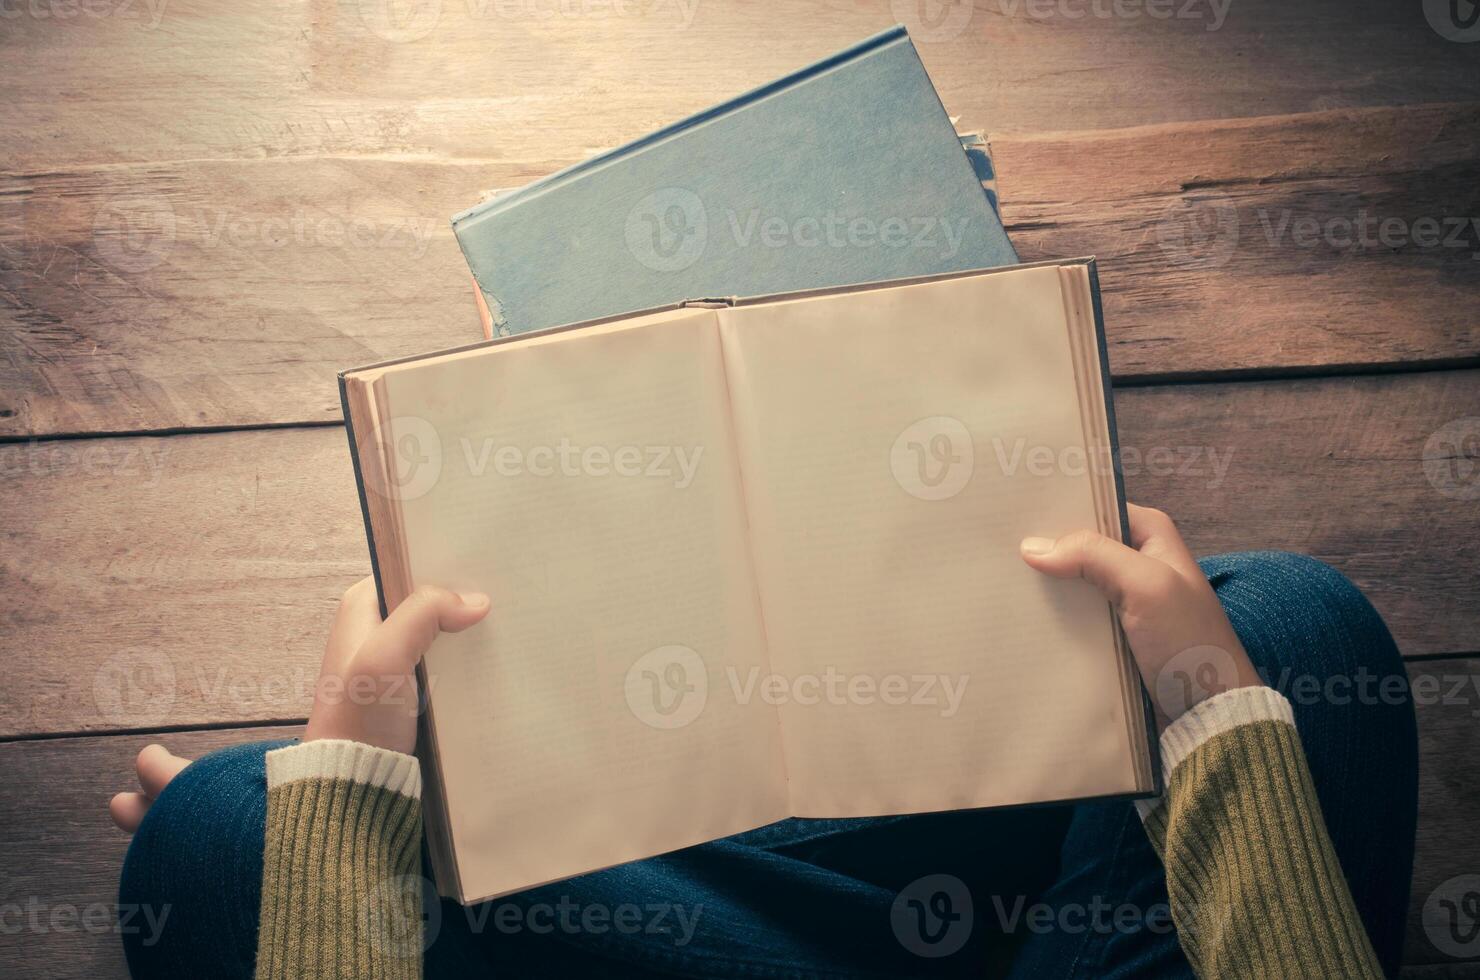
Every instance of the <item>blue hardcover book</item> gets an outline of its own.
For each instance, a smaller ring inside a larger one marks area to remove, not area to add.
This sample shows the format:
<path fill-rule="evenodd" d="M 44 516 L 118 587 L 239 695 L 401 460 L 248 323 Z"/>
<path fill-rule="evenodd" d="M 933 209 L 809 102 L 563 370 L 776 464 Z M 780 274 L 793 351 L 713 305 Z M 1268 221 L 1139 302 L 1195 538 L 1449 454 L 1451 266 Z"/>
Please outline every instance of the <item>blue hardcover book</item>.
<path fill-rule="evenodd" d="M 963 147 L 904 28 L 896 27 L 768 85 L 454 216 L 454 232 L 491 313 L 494 335 L 507 335 L 703 297 L 758 295 L 1009 265 L 1018 261 L 978 172 L 986 161 L 979 145 Z"/>

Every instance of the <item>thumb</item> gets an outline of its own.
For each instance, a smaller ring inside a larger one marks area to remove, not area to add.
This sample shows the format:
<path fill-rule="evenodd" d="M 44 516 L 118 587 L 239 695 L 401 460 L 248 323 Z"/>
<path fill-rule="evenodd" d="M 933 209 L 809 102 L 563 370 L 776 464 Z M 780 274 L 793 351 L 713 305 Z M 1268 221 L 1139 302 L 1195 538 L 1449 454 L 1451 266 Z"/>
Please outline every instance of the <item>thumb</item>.
<path fill-rule="evenodd" d="M 1146 590 L 1172 570 L 1166 565 L 1106 536 L 1087 530 L 1080 530 L 1057 539 L 1030 537 L 1023 540 L 1019 549 L 1025 562 L 1034 568 L 1056 578 L 1080 577 L 1091 583 L 1117 608 L 1121 608 L 1127 598 Z"/>
<path fill-rule="evenodd" d="M 489 597 L 480 593 L 460 594 L 436 587 L 422 587 L 414 591 L 393 610 L 387 618 L 370 633 L 359 654 L 366 664 L 381 664 L 384 670 L 409 671 L 427 651 L 440 631 L 459 632 L 479 622 L 489 611 Z"/>

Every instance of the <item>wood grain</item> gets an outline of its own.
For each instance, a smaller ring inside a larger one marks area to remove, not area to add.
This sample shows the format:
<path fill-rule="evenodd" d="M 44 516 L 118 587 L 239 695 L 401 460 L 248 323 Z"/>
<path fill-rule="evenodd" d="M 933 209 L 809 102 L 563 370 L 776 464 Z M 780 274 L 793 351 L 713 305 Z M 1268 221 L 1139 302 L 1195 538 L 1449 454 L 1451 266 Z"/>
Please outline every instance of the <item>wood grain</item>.
<path fill-rule="evenodd" d="M 8 663 L 28 662 L 0 691 L 0 735 L 42 732 L 141 729 L 175 725 L 305 718 L 329 622 L 342 590 L 370 570 L 343 428 L 333 427 L 149 438 L 73 440 L 1 446 L 5 508 L 0 588 L 8 597 L 1 621 Z"/>
<path fill-rule="evenodd" d="M 48 918 L 58 908 L 69 922 L 73 913 L 111 915 L 116 899 L 117 877 L 128 839 L 109 823 L 105 804 L 112 793 L 128 787 L 135 753 L 150 741 L 161 741 L 177 753 L 192 758 L 226 745 L 297 735 L 296 726 L 147 735 L 90 737 L 0 744 L 0 769 L 8 776 L 0 785 L 0 819 L 8 831 L 0 841 L 0 865 L 8 870 L 0 885 L 0 907 L 40 908 Z M 1480 776 L 1472 749 L 1476 704 L 1437 697 L 1418 706 L 1421 752 L 1419 825 L 1406 957 L 1416 967 L 1403 975 L 1425 980 L 1453 980 L 1474 976 L 1473 965 L 1449 961 L 1431 945 L 1420 918 L 1425 900 L 1436 885 L 1458 875 L 1480 872 L 1480 844 L 1471 830 L 1480 818 Z M 50 929 L 44 932 L 25 928 L 0 933 L 0 974 L 19 977 L 43 975 L 61 980 L 126 977 L 118 936 L 110 930 Z M 1480 673 L 1480 660 L 1454 659 L 1410 664 L 1410 677 L 1474 677 Z"/>
<path fill-rule="evenodd" d="M 1025 261 L 1084 253 L 1098 256 L 1114 373 L 1120 378 L 1177 377 L 1383 367 L 1480 359 L 1480 322 L 1471 312 L 1480 301 L 1480 103 L 1334 112 L 1118 131 L 1006 138 L 992 142 L 1006 227 Z"/>
<path fill-rule="evenodd" d="M 427 0 L 389 5 L 381 0 L 269 0 L 244 6 L 225 0 L 111 0 L 69 17 L 25 12 L 6 18 L 0 46 L 7 69 L 0 109 L 0 143 L 5 169 L 33 171 L 81 165 L 292 156 L 439 155 L 539 161 L 580 157 L 587 148 L 614 145 L 816 60 L 903 19 L 909 26 L 946 104 L 969 124 L 999 133 L 1084 129 L 1480 97 L 1476 46 L 1445 41 L 1426 21 L 1419 4 L 1371 0 L 1178 2 L 1179 17 L 1152 17 L 1141 3 L 1118 5 L 1127 15 L 1103 16 L 1110 3 L 983 0 L 932 27 L 919 0 L 645 0 L 631 3 L 525 0 Z"/>
<path fill-rule="evenodd" d="M 23 243 L 0 248 L 0 434 L 154 430 L 340 419 L 335 372 L 379 359 L 476 340 L 480 330 L 466 268 L 446 220 L 456 203 L 477 201 L 482 179 L 525 181 L 532 177 L 517 170 L 377 160 L 273 160 L 252 162 L 204 162 L 165 167 L 83 169 L 0 180 L 0 202 L 9 201 Z"/>
<path fill-rule="evenodd" d="M 106 808 L 113 793 L 137 789 L 133 759 L 147 743 L 162 742 L 179 755 L 194 759 L 216 749 L 244 742 L 296 737 L 302 730 L 294 726 L 190 732 L 150 736 L 123 736 L 0 744 L 0 763 L 7 777 L 0 785 L 0 817 L 7 831 L 0 838 L 0 906 L 6 909 L 6 929 L 0 933 L 0 975 L 16 978 L 47 977 L 56 980 L 128 980 L 120 936 L 115 930 L 119 875 L 129 838 L 112 824 Z"/>
<path fill-rule="evenodd" d="M 1165 509 L 1177 519 L 1196 554 L 1233 550 L 1281 549 L 1313 554 L 1344 572 L 1372 598 L 1406 656 L 1474 652 L 1477 630 L 1467 611 L 1476 607 L 1466 596 L 1480 578 L 1480 416 L 1480 371 L 1455 372 L 1123 389 L 1116 396 L 1121 442 L 1127 451 L 1125 485 L 1129 499 Z M 1220 482 L 1206 456 L 1211 448 L 1232 461 Z M 1180 461 L 1174 468 L 1165 452 L 1158 468 L 1150 454 L 1168 446 Z M 1200 446 L 1202 463 L 1191 459 Z M 1138 471 L 1131 453 L 1141 455 Z"/>
<path fill-rule="evenodd" d="M 1474 832 L 1480 821 L 1480 759 L 1473 749 L 1480 720 L 1480 658 L 1438 660 L 1411 664 L 1409 670 L 1416 701 L 1420 693 L 1432 703 L 1419 706 L 1420 769 L 1419 774 L 1419 815 L 1405 955 L 1405 962 L 1449 964 L 1455 959 L 1432 941 L 1447 938 L 1448 919 L 1432 897 L 1440 889 L 1439 897 L 1458 897 L 1447 883 L 1460 876 L 1476 876 L 1469 889 L 1480 887 L 1480 839 Z"/>
<path fill-rule="evenodd" d="M 0 690 L 0 735 L 120 730 L 302 718 L 306 712 L 330 614 L 341 590 L 369 569 L 342 428 L 319 427 L 99 440 L 61 440 L 0 446 L 0 590 L 7 598 L 0 629 L 11 658 L 29 658 Z M 1369 593 L 1407 655 L 1472 651 L 1480 625 L 1472 584 L 1480 578 L 1480 513 L 1473 501 L 1441 492 L 1425 473 L 1426 450 L 1451 493 L 1469 492 L 1480 475 L 1474 459 L 1443 460 L 1444 452 L 1473 453 L 1480 412 L 1480 372 L 1465 371 L 1272 382 L 1135 387 L 1117 393 L 1129 498 L 1172 512 L 1197 553 L 1268 548 L 1304 551 L 1333 563 Z M 980 465 L 1013 465 L 1015 446 L 983 448 Z M 1431 434 L 1464 417 L 1457 432 L 1472 439 L 1429 442 Z"/>
<path fill-rule="evenodd" d="M 444 218 L 493 187 L 518 186 L 566 163 L 338 158 L 278 159 L 70 168 L 0 178 L 0 437 L 331 421 L 338 417 L 334 372 L 374 360 L 465 342 L 479 333 L 463 260 Z M 1113 369 L 1124 380 L 1476 361 L 1480 357 L 1480 322 L 1469 313 L 1480 300 L 1480 227 L 1459 228 L 1458 248 L 1441 244 L 1457 231 L 1441 223 L 1480 212 L 1480 103 L 1353 111 L 1104 132 L 997 138 L 993 143 L 1008 226 L 1025 259 L 1095 253 L 1100 257 Z M 1339 222 L 1388 222 L 1398 249 L 1372 243 L 1343 248 Z M 1335 221 L 1336 240 L 1309 242 L 1294 229 Z M 1440 226 L 1440 245 L 1414 244 L 1420 220 Z"/>

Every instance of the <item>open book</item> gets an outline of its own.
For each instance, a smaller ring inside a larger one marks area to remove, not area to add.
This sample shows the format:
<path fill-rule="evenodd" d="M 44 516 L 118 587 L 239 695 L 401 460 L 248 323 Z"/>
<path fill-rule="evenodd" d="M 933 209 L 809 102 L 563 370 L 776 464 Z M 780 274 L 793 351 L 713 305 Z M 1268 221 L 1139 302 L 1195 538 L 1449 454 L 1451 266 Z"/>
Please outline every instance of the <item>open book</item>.
<path fill-rule="evenodd" d="M 493 612 L 470 631 L 438 637 L 420 670 L 427 701 L 421 740 L 429 843 L 439 889 L 466 903 L 721 837 L 790 817 L 855 817 L 1155 793 L 1149 713 L 1133 662 L 1111 609 L 1087 583 L 1042 577 L 1018 558 L 1019 540 L 1090 527 L 1120 538 L 1125 520 L 1113 459 L 1113 421 L 1092 259 L 747 299 L 700 302 L 534 333 L 346 372 L 340 382 L 383 605 L 391 609 L 418 583 L 489 593 Z"/>

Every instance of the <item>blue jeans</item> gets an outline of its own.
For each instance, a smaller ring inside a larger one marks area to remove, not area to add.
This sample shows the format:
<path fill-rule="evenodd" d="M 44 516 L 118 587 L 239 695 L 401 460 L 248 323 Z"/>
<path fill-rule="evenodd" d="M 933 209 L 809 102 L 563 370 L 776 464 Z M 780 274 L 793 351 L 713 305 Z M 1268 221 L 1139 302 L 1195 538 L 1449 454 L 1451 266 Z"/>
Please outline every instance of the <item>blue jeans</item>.
<path fill-rule="evenodd" d="M 424 965 L 428 978 L 501 975 L 828 977 L 943 975 L 1054 977 L 1192 976 L 1170 923 L 1163 870 L 1128 802 L 858 820 L 788 820 L 753 832 L 583 876 L 468 909 L 428 895 Z M 1290 697 L 1333 843 L 1374 947 L 1389 976 L 1398 969 L 1413 855 L 1417 770 L 1415 721 L 1403 665 L 1386 627 L 1359 591 L 1333 569 L 1305 556 L 1265 552 L 1213 557 L 1201 563 L 1249 654 L 1267 681 Z M 131 844 L 120 886 L 120 907 L 166 915 L 158 932 L 125 931 L 124 940 L 133 977 L 251 976 L 255 951 L 266 802 L 263 754 L 282 742 L 242 745 L 210 754 L 185 769 L 158 798 Z"/>

